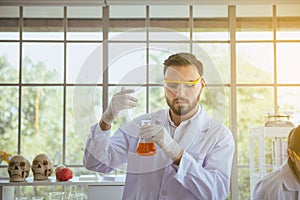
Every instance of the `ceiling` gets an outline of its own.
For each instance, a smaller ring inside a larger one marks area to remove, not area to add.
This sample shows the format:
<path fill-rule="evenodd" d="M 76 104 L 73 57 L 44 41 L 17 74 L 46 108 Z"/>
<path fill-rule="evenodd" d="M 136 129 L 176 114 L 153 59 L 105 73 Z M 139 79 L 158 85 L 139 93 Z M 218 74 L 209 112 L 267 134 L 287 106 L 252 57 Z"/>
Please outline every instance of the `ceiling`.
<path fill-rule="evenodd" d="M 30 6 L 39 5 L 37 6 L 44 5 L 53 5 L 51 6 L 60 5 L 79 5 L 77 6 L 84 5 L 173 5 L 212 5 L 216 4 L 223 5 L 241 5 L 241 4 L 245 5 L 250 4 L 248 5 L 271 4 L 300 4 L 300 0 L 0 0 L 0 6 L 9 6 L 32 5 Z"/>

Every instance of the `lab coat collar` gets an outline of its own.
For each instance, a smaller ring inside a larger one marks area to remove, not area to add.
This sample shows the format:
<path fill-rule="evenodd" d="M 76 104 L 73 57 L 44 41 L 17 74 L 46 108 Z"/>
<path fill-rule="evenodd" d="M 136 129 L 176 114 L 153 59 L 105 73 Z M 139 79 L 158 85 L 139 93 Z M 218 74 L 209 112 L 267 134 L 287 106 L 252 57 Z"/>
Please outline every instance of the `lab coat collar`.
<path fill-rule="evenodd" d="M 195 121 L 198 122 L 197 124 L 199 125 L 199 129 L 201 132 L 206 131 L 209 127 L 209 118 L 210 118 L 204 108 L 200 105 L 199 104 L 199 108 L 195 115 L 194 114 L 191 118 L 181 122 L 180 126 L 188 124 Z M 169 123 L 174 125 L 173 120 L 172 122 L 171 117 L 169 111 L 170 110 L 166 110 L 167 112 L 166 114 L 168 118 Z M 199 123 L 199 121 L 200 119 L 201 123 Z"/>
<path fill-rule="evenodd" d="M 189 148 L 193 141 L 195 141 L 195 137 L 201 137 L 201 136 L 209 127 L 209 117 L 203 107 L 199 105 L 199 108 L 196 114 L 189 119 L 184 121 L 178 126 L 176 131 L 174 135 L 174 140 L 180 144 L 184 149 L 188 149 Z M 170 118 L 169 112 L 167 112 L 168 116 L 167 118 L 167 122 L 171 121 L 171 116 Z"/>
<path fill-rule="evenodd" d="M 283 184 L 286 188 L 287 190 L 292 191 L 299 191 L 300 185 L 300 184 L 297 180 L 294 174 L 287 161 L 286 161 L 284 165 L 282 166 L 280 170 L 282 175 Z"/>
<path fill-rule="evenodd" d="M 184 125 L 188 123 L 195 118 L 201 113 L 202 108 L 203 107 L 199 105 L 198 108 L 197 112 L 190 118 L 186 120 L 181 122 L 181 125 Z M 168 116 L 168 120 L 170 124 L 171 125 L 175 126 L 174 122 L 172 120 L 170 115 L 170 111 L 168 111 L 167 116 Z"/>

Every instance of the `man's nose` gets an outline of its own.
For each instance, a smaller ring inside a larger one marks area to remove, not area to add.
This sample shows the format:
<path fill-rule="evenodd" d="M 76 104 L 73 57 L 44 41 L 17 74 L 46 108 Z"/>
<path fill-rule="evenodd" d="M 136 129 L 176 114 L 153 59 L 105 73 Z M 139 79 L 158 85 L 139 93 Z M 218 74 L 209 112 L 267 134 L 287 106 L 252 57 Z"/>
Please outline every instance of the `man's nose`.
<path fill-rule="evenodd" d="M 181 85 L 181 84 L 177 86 L 175 94 L 177 96 L 185 96 L 186 94 L 186 92 L 184 88 L 184 85 Z"/>

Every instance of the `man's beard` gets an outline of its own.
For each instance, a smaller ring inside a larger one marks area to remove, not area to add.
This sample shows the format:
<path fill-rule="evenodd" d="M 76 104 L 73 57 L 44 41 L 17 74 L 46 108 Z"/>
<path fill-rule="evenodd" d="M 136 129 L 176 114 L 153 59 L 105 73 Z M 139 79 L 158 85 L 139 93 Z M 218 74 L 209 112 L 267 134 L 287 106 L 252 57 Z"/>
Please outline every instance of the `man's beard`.
<path fill-rule="evenodd" d="M 166 99 L 168 105 L 174 114 L 175 113 L 177 115 L 182 116 L 187 114 L 195 108 L 198 104 L 200 97 L 200 92 L 199 94 L 195 100 L 191 102 L 189 100 L 181 98 L 176 98 L 172 100 L 172 101 L 167 98 Z M 176 100 L 177 101 L 180 100 L 184 100 L 189 103 L 188 104 L 187 106 L 174 106 Z"/>

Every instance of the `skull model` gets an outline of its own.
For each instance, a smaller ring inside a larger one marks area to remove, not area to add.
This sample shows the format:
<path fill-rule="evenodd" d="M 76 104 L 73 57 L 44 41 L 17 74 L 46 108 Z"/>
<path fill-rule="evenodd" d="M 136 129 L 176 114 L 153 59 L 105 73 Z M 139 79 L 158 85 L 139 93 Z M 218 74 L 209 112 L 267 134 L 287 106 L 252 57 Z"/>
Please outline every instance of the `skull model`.
<path fill-rule="evenodd" d="M 12 182 L 20 182 L 25 181 L 25 177 L 26 179 L 29 175 L 30 171 L 30 164 L 29 162 L 24 156 L 20 155 L 14 155 L 10 160 L 9 162 L 8 171 L 11 183 Z"/>
<path fill-rule="evenodd" d="M 31 168 L 33 172 L 34 176 L 34 180 L 47 180 L 48 178 L 52 173 L 53 169 L 53 165 L 51 159 L 48 155 L 44 154 L 38 154 L 34 159 L 32 163 L 32 167 Z"/>

